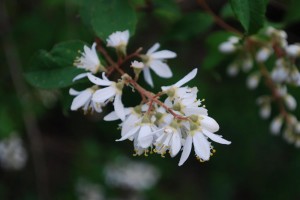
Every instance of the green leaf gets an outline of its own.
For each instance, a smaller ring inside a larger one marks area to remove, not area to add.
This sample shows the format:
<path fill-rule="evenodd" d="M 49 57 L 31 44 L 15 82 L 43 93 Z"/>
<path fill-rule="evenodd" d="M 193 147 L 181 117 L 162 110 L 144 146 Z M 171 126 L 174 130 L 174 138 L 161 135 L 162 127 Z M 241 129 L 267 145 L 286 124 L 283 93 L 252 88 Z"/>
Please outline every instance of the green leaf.
<path fill-rule="evenodd" d="M 231 4 L 227 3 L 228 4 L 225 4 L 221 10 L 220 15 L 222 18 L 230 18 L 234 17 L 234 13 L 232 9 Z"/>
<path fill-rule="evenodd" d="M 78 40 L 73 40 L 75 41 L 69 41 L 61 43 L 58 44 L 54 46 L 50 53 L 54 58 L 54 59 L 59 65 L 64 66 L 72 66 L 76 57 L 79 55 L 78 51 L 83 51 L 83 46 L 88 44 Z"/>
<path fill-rule="evenodd" d="M 232 36 L 232 33 L 227 32 L 223 31 L 218 31 L 220 32 L 215 32 L 208 37 L 207 37 L 205 41 L 205 45 L 207 50 L 206 55 L 203 61 L 202 66 L 204 69 L 208 70 L 213 69 L 213 68 L 218 66 L 221 62 L 225 61 L 229 56 L 220 52 L 219 49 L 218 50 L 220 44 L 225 41 L 231 36 Z"/>
<path fill-rule="evenodd" d="M 250 35 L 256 33 L 264 26 L 265 20 L 266 2 L 268 1 L 260 0 L 230 0 L 231 6 L 236 17 L 240 22 L 245 30 L 246 34 Z"/>
<path fill-rule="evenodd" d="M 179 40 L 181 41 L 189 39 L 192 37 L 196 36 L 208 30 L 211 26 L 213 22 L 213 18 L 209 15 L 205 13 L 199 12 L 192 12 L 194 13 L 189 13 L 183 16 L 182 19 L 177 22 L 174 26 L 170 32 L 168 37 L 171 39 Z"/>
<path fill-rule="evenodd" d="M 135 12 L 126 0 L 87 0 L 82 2 L 82 9 L 81 13 L 83 20 L 89 24 L 92 28 L 96 34 L 98 36 L 102 39 L 106 39 L 109 35 L 116 31 L 120 31 L 129 30 L 131 35 L 134 34 L 137 21 L 137 17 Z"/>
<path fill-rule="evenodd" d="M 44 89 L 50 89 L 67 87 L 72 85 L 73 83 L 73 78 L 77 75 L 84 72 L 84 70 L 76 68 L 77 67 L 71 66 L 73 67 L 68 67 L 57 69 L 36 71 L 25 73 L 25 77 L 28 82 L 33 86 Z"/>
<path fill-rule="evenodd" d="M 73 65 L 74 60 L 78 55 L 78 50 L 82 51 L 85 43 L 81 41 L 68 41 L 55 45 L 52 50 L 48 53 L 47 51 L 43 50 L 40 51 L 33 57 L 30 69 L 32 69 L 25 74 L 25 78 L 32 86 L 45 89 L 50 89 L 66 87 L 72 85 L 73 83 L 72 81 L 75 76 L 85 71 L 77 68 Z"/>

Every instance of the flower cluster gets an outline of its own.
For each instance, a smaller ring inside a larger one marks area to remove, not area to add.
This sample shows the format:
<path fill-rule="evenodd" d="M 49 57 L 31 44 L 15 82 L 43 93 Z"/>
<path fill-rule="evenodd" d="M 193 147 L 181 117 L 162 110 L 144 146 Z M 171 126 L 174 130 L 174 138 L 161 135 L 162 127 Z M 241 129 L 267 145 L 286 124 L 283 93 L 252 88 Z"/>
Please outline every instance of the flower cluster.
<path fill-rule="evenodd" d="M 260 115 L 264 120 L 270 117 L 272 113 L 272 103 L 276 104 L 280 114 L 273 114 L 275 116 L 270 125 L 270 131 L 274 134 L 279 134 L 282 129 L 283 131 L 283 136 L 288 142 L 295 143 L 296 146 L 300 147 L 300 123 L 297 119 L 290 111 L 295 111 L 297 105 L 297 101 L 288 91 L 288 87 L 300 87 L 300 73 L 296 61 L 300 56 L 300 44 L 288 44 L 286 31 L 278 30 L 272 27 L 268 27 L 260 33 L 260 34 L 243 39 L 233 36 L 219 46 L 220 51 L 227 54 L 236 54 L 236 58 L 229 66 L 227 71 L 230 76 L 236 76 L 241 69 L 245 72 L 249 73 L 246 83 L 249 89 L 256 89 L 263 78 L 266 84 L 271 93 L 272 94 L 259 96 L 256 103 L 260 106 Z"/>
<path fill-rule="evenodd" d="M 157 42 L 144 54 L 140 53 L 141 49 L 131 54 L 127 53 L 126 48 L 129 38 L 129 31 L 112 33 L 107 40 L 107 46 L 115 48 L 118 58 L 117 63 L 112 59 L 101 44 L 94 43 L 91 49 L 86 46 L 84 48 L 84 52 L 75 62 L 75 66 L 86 69 L 87 72 L 74 77 L 74 81 L 83 78 L 87 78 L 94 85 L 82 91 L 77 91 L 71 88 L 69 93 L 75 97 L 71 106 L 71 110 L 83 109 L 85 113 L 92 112 L 102 112 L 102 108 L 112 101 L 113 103 L 114 111 L 105 116 L 104 121 L 121 120 L 121 137 L 117 141 L 129 140 L 133 141 L 135 151 L 135 155 L 147 155 L 154 152 L 163 156 L 168 152 L 172 157 L 176 156 L 182 149 L 179 165 L 182 165 L 188 158 L 193 145 L 197 159 L 206 162 L 215 151 L 209 140 L 222 144 L 230 144 L 230 142 L 215 134 L 219 129 L 218 123 L 212 118 L 208 116 L 207 109 L 202 104 L 203 100 L 197 99 L 198 87 L 183 86 L 197 75 L 197 69 L 192 70 L 190 73 L 173 85 L 161 87 L 161 91 L 155 94 L 145 89 L 137 83 L 141 71 L 146 82 L 153 88 L 154 85 L 150 71 L 150 69 L 161 78 L 169 78 L 173 75 L 169 66 L 166 62 L 166 59 L 175 58 L 177 53 L 167 50 L 158 50 L 160 46 Z M 133 107 L 125 107 L 122 101 L 123 87 L 131 87 L 135 91 L 139 92 L 142 98 L 141 103 Z M 135 75 L 134 78 L 123 71 L 122 67 L 129 59 L 133 59 L 131 63 L 131 67 Z M 104 66 L 101 64 L 96 51 L 96 46 L 110 65 Z M 112 72 L 116 72 L 120 74 L 120 78 L 115 81 L 109 79 Z M 96 75 L 101 73 L 101 77 Z M 134 56 L 137 60 L 133 60 Z"/>

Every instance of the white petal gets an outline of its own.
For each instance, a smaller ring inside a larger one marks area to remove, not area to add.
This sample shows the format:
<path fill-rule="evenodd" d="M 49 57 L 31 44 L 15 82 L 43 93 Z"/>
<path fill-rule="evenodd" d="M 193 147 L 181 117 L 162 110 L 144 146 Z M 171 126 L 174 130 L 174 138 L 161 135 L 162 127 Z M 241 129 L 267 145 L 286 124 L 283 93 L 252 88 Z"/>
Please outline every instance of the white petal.
<path fill-rule="evenodd" d="M 203 129 L 206 129 L 211 132 L 215 132 L 219 130 L 219 126 L 217 122 L 212 118 L 208 116 L 202 116 L 204 118 L 201 121 L 201 126 L 203 126 Z"/>
<path fill-rule="evenodd" d="M 172 77 L 172 72 L 167 64 L 166 64 L 159 60 L 153 60 L 150 65 L 150 68 L 159 76 L 164 78 L 168 78 Z"/>
<path fill-rule="evenodd" d="M 150 73 L 150 69 L 147 67 L 146 66 L 143 70 L 144 78 L 147 83 L 152 87 L 154 87 L 153 81 Z"/>
<path fill-rule="evenodd" d="M 292 95 L 288 94 L 284 97 L 284 100 L 287 107 L 291 110 L 295 110 L 297 106 L 297 102 L 296 100 Z"/>
<path fill-rule="evenodd" d="M 115 111 L 110 112 L 112 113 L 107 114 L 104 118 L 105 121 L 114 121 L 119 119 L 119 118 L 116 113 Z M 126 115 L 130 114 L 131 110 L 131 108 L 125 108 L 124 111 L 125 111 L 125 115 Z"/>
<path fill-rule="evenodd" d="M 148 55 L 151 54 L 157 50 L 160 46 L 160 44 L 159 43 L 155 43 L 147 52 L 146 54 Z"/>
<path fill-rule="evenodd" d="M 115 97 L 114 102 L 114 108 L 116 113 L 119 118 L 123 121 L 125 120 L 125 115 L 124 106 L 121 100 L 121 95 L 117 94 Z"/>
<path fill-rule="evenodd" d="M 92 98 L 92 100 L 96 102 L 103 103 L 110 98 L 114 96 L 116 92 L 115 89 L 116 88 L 110 87 L 105 87 L 107 88 L 100 89 L 95 92 Z"/>
<path fill-rule="evenodd" d="M 178 165 L 180 166 L 186 161 L 190 154 L 192 146 L 192 139 L 191 135 L 188 135 L 187 137 L 184 145 L 182 154 Z"/>
<path fill-rule="evenodd" d="M 202 133 L 198 132 L 196 132 L 193 138 L 194 149 L 197 156 L 204 160 L 209 160 L 210 154 L 210 144 L 207 140 Z"/>
<path fill-rule="evenodd" d="M 163 51 L 159 51 L 151 54 L 151 57 L 155 59 L 165 59 L 174 58 L 178 55 L 177 54 L 171 51 L 167 50 L 161 50 Z"/>
<path fill-rule="evenodd" d="M 176 87 L 180 87 L 191 80 L 196 76 L 197 72 L 197 68 L 194 69 L 188 74 L 176 83 L 174 84 Z"/>
<path fill-rule="evenodd" d="M 207 114 L 207 109 L 206 109 L 202 107 L 187 107 L 183 109 L 184 112 L 186 116 L 195 115 L 207 115 L 208 113 Z"/>
<path fill-rule="evenodd" d="M 102 112 L 102 108 L 101 103 L 93 102 L 92 101 L 93 108 L 94 108 L 96 112 L 101 113 Z"/>
<path fill-rule="evenodd" d="M 153 135 L 151 131 L 151 129 L 149 125 L 143 125 L 140 130 L 139 133 L 138 140 L 137 138 L 138 144 L 139 146 L 143 148 L 147 148 L 152 144 L 153 140 Z"/>
<path fill-rule="evenodd" d="M 69 93 L 70 95 L 75 96 L 79 95 L 81 92 L 74 90 L 76 89 L 70 88 Z"/>
<path fill-rule="evenodd" d="M 227 144 L 227 145 L 231 144 L 231 142 L 224 139 L 220 136 L 210 132 L 211 131 L 208 131 L 204 129 L 202 130 L 205 135 L 213 141 L 221 144 Z"/>
<path fill-rule="evenodd" d="M 99 78 L 95 76 L 90 73 L 87 74 L 87 75 L 90 81 L 95 84 L 97 85 L 104 86 L 108 86 L 112 85 L 113 82 L 111 81 L 104 80 Z"/>
<path fill-rule="evenodd" d="M 89 73 L 82 73 L 74 77 L 72 81 L 75 82 L 75 81 L 83 78 L 87 76 Z"/>
<path fill-rule="evenodd" d="M 140 128 L 140 126 L 137 126 L 131 129 L 131 130 L 124 134 L 124 136 L 123 136 L 119 139 L 115 141 L 122 141 L 127 139 L 131 137 L 136 133 L 137 133 L 137 132 Z"/>
<path fill-rule="evenodd" d="M 171 146 L 171 155 L 172 157 L 176 156 L 179 152 L 181 148 L 181 139 L 178 133 L 174 133 L 172 137 Z"/>
<path fill-rule="evenodd" d="M 139 116 L 134 115 L 130 115 L 122 124 L 122 126 L 121 135 L 124 136 L 128 131 L 134 127 L 136 123 L 140 121 L 141 120 L 137 117 Z"/>
<path fill-rule="evenodd" d="M 81 107 L 90 100 L 90 99 L 92 95 L 92 91 L 89 89 L 86 90 L 82 92 L 76 97 L 74 99 L 71 106 L 71 110 L 76 110 Z"/>

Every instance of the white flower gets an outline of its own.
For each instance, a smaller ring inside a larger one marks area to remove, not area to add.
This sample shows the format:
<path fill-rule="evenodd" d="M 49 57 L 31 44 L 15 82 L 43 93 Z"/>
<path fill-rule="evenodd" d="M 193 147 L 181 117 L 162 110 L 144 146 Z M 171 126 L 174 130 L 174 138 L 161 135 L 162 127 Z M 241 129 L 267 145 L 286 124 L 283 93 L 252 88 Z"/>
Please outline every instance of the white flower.
<path fill-rule="evenodd" d="M 257 102 L 258 105 L 260 105 L 260 113 L 259 113 L 261 117 L 261 118 L 266 119 L 270 117 L 271 111 L 271 102 L 270 102 L 271 100 L 269 96 L 262 96 L 258 98 L 256 102 Z"/>
<path fill-rule="evenodd" d="M 208 142 L 206 137 L 207 137 L 216 142 L 223 144 L 230 144 L 230 142 L 217 135 L 212 133 L 218 131 L 219 127 L 219 126 L 215 120 L 207 116 L 202 115 L 198 116 L 195 115 L 192 119 L 193 121 L 197 121 L 195 118 L 199 118 L 198 119 L 199 122 L 197 124 L 191 125 L 190 130 L 191 131 L 187 132 L 188 135 L 185 142 L 182 155 L 180 160 L 179 165 L 182 165 L 185 161 L 189 155 L 191 150 L 192 144 L 193 142 L 196 155 L 202 160 L 208 160 L 210 156 L 210 151 L 211 147 L 209 142 Z"/>
<path fill-rule="evenodd" d="M 209 160 L 211 152 L 210 153 L 211 146 L 207 139 L 208 138 L 215 142 L 222 144 L 231 144 L 231 142 L 224 139 L 220 136 L 213 133 L 219 130 L 219 126 L 218 124 L 214 119 L 207 116 L 201 116 L 200 118 L 199 116 L 200 123 L 195 127 L 197 128 L 191 127 L 192 130 L 190 130 L 184 144 L 183 151 L 179 162 L 179 166 L 181 166 L 187 159 L 188 158 L 191 151 L 193 145 L 197 158 L 198 156 L 201 160 L 205 161 Z"/>
<path fill-rule="evenodd" d="M 99 113 L 102 112 L 102 107 L 101 109 L 102 104 L 101 103 L 97 103 L 93 101 L 91 101 L 93 95 L 98 88 L 97 86 L 95 86 L 86 89 L 82 91 L 77 91 L 71 88 L 69 91 L 69 94 L 73 96 L 77 96 L 73 99 L 73 101 L 71 105 L 71 110 L 77 110 L 82 107 L 82 108 L 86 114 L 90 109 L 92 113 L 94 111 L 95 111 Z"/>
<path fill-rule="evenodd" d="M 131 63 L 131 67 L 139 69 L 143 69 L 144 67 L 144 63 L 143 62 L 139 62 L 135 60 Z"/>
<path fill-rule="evenodd" d="M 168 78 L 172 77 L 172 72 L 169 67 L 164 61 L 166 59 L 174 58 L 177 56 L 176 53 L 172 52 L 173 51 L 165 50 L 157 51 L 161 44 L 157 43 L 156 43 L 147 51 L 146 55 L 142 55 L 141 58 L 142 58 L 145 65 L 145 66 L 143 70 L 145 80 L 149 85 L 153 87 L 154 86 L 151 74 L 150 73 L 150 68 L 159 76 L 163 78 Z"/>
<path fill-rule="evenodd" d="M 159 132 L 160 134 L 156 140 L 155 143 L 155 152 L 161 154 L 163 157 L 167 150 L 169 150 L 169 152 L 172 157 L 176 156 L 179 152 L 181 148 L 182 145 L 181 144 L 182 137 L 181 132 L 179 128 L 175 128 L 170 126 L 166 126 L 163 130 Z"/>
<path fill-rule="evenodd" d="M 107 46 L 110 47 L 118 48 L 122 47 L 126 47 L 128 43 L 129 37 L 129 31 L 127 30 L 122 32 L 121 31 L 117 31 L 111 34 L 107 40 Z"/>
<path fill-rule="evenodd" d="M 81 68 L 91 72 L 94 74 L 98 72 L 101 68 L 103 72 L 104 71 L 104 67 L 101 64 L 96 51 L 96 43 L 93 43 L 92 47 L 90 48 L 85 45 L 84 46 L 84 52 L 81 52 L 81 57 L 77 57 L 75 61 L 74 60 L 74 64 L 77 68 Z M 83 74 L 80 74 L 73 79 L 73 81 L 80 79 L 87 76 L 87 74 L 85 73 L 81 73 Z"/>
<path fill-rule="evenodd" d="M 186 87 L 182 88 L 181 86 L 185 84 L 194 78 L 197 74 L 197 68 L 194 69 L 180 80 L 174 84 L 170 86 L 163 86 L 161 87 L 162 91 L 172 93 L 174 94 L 170 94 L 167 96 L 176 97 L 182 97 L 182 95 L 186 94 L 191 93 L 190 89 Z M 190 91 L 187 91 L 188 90 Z"/>
<path fill-rule="evenodd" d="M 278 135 L 281 129 L 283 123 L 283 119 L 281 115 L 278 116 L 272 120 L 272 121 L 270 125 L 270 130 L 272 134 L 277 135 Z"/>
<path fill-rule="evenodd" d="M 154 138 L 155 131 L 157 131 L 157 128 L 152 122 L 149 118 L 148 116 L 144 116 L 140 121 L 135 123 L 134 127 L 126 133 L 119 139 L 115 141 L 123 141 L 127 139 L 134 138 L 137 147 L 140 147 L 145 149 L 151 146 L 153 142 Z"/>
<path fill-rule="evenodd" d="M 262 48 L 257 52 L 256 57 L 256 61 L 259 62 L 265 62 L 270 56 L 272 52 L 272 50 L 270 48 L 264 47 Z"/>
<path fill-rule="evenodd" d="M 93 102 L 100 103 L 106 103 L 109 101 L 114 99 L 114 104 L 113 102 L 115 112 L 120 119 L 123 120 L 125 119 L 125 115 L 124 106 L 121 100 L 122 95 L 122 91 L 124 84 L 121 82 L 118 83 L 111 81 L 108 80 L 104 73 L 102 75 L 102 79 L 95 76 L 89 73 L 88 76 L 89 80 L 93 83 L 100 86 L 108 86 L 106 87 L 98 90 L 94 92 L 92 99 Z"/>
<path fill-rule="evenodd" d="M 252 56 L 246 56 L 248 57 L 244 58 L 242 65 L 242 68 L 244 72 L 247 72 L 251 70 L 253 66 L 253 61 L 251 57 Z"/>
<path fill-rule="evenodd" d="M 272 71 L 271 74 L 272 79 L 276 82 L 279 83 L 286 81 L 288 78 L 288 73 L 289 73 L 288 69 L 285 65 L 285 61 L 282 59 L 277 59 L 276 62 L 275 66 Z"/>

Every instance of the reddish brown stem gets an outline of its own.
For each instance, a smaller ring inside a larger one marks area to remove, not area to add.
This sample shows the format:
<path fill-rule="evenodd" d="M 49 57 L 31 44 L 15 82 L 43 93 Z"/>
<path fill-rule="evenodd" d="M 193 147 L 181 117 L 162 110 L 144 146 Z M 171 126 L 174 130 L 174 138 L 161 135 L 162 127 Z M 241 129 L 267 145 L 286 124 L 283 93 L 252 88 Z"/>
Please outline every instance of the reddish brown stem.
<path fill-rule="evenodd" d="M 197 0 L 198 4 L 209 14 L 213 17 L 215 22 L 221 27 L 226 30 L 230 32 L 232 32 L 240 36 L 244 35 L 238 30 L 228 24 L 222 19 L 212 11 L 212 10 L 208 5 L 205 0 Z"/>

